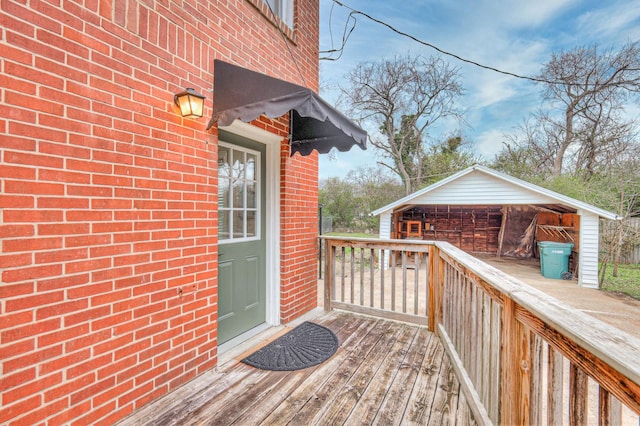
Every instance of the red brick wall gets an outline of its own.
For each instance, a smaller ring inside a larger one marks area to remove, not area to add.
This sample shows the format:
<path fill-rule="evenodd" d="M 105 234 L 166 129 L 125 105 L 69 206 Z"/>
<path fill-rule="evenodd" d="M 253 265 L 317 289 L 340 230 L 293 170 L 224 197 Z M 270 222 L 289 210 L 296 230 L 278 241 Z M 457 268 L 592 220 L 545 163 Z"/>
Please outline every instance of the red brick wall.
<path fill-rule="evenodd" d="M 216 322 L 217 316 L 217 135 L 204 130 L 212 107 L 213 59 L 219 58 L 304 85 L 278 31 L 255 6 L 260 0 L 210 1 L 181 1 L 91 0 L 82 2 L 0 1 L 0 309 L 0 424 L 110 424 L 217 364 Z M 317 156 L 289 158 L 287 145 L 282 146 L 282 318 L 287 321 L 315 305 L 317 174 Z M 291 48 L 307 85 L 317 90 L 318 0 L 296 1 L 296 27 Z M 205 118 L 199 120 L 181 119 L 172 101 L 174 93 L 190 86 L 207 95 Z"/>
<path fill-rule="evenodd" d="M 281 317 L 286 323 L 317 306 L 318 248 L 318 189 L 317 185 L 318 167 L 317 161 L 305 163 L 298 161 L 300 157 L 298 153 L 292 158 L 288 157 L 289 150 L 287 145 L 284 150 L 287 155 L 282 157 L 281 176 L 283 201 L 281 208 L 283 223 L 289 224 L 282 229 L 281 242 L 282 252 Z M 316 160 L 318 155 L 314 150 L 312 157 Z"/>

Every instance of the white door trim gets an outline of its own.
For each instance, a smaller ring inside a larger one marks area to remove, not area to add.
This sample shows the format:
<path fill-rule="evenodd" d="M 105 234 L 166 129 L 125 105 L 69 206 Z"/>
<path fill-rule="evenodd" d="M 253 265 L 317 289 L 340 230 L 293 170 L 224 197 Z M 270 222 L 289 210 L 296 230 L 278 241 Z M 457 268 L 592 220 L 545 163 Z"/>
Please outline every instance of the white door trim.
<path fill-rule="evenodd" d="M 280 153 L 282 137 L 252 125 L 236 119 L 231 125 L 218 127 L 220 129 L 266 145 L 266 206 L 264 207 L 266 224 L 265 234 L 266 240 L 266 323 L 271 326 L 280 326 L 280 192 Z"/>

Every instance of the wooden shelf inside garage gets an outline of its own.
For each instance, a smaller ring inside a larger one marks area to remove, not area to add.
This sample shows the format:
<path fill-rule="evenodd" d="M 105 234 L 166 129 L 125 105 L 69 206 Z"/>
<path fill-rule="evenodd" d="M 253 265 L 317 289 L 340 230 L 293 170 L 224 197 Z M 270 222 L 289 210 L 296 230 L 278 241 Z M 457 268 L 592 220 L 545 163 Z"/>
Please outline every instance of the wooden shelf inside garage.
<path fill-rule="evenodd" d="M 564 239 L 568 241 L 575 242 L 573 235 L 574 228 L 572 227 L 561 226 L 545 225 L 537 225 L 538 229 L 543 233 L 555 239 Z"/>

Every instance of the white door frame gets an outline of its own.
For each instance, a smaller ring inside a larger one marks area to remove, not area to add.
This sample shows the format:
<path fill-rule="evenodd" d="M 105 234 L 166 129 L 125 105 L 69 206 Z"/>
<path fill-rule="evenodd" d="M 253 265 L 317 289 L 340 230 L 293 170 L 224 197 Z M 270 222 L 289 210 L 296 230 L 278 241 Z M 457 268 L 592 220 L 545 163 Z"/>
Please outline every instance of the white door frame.
<path fill-rule="evenodd" d="M 266 227 L 265 231 L 266 245 L 266 324 L 270 326 L 280 326 L 280 191 L 280 158 L 282 137 L 252 125 L 236 119 L 230 126 L 220 126 L 218 130 L 223 130 L 266 145 L 266 169 L 265 173 L 266 203 L 264 207 Z"/>

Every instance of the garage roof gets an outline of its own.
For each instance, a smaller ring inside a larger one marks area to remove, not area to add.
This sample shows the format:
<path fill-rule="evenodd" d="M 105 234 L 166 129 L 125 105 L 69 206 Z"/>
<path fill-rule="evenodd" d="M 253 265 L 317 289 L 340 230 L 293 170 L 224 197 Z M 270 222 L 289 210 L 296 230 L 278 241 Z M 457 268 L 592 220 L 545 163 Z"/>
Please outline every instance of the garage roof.
<path fill-rule="evenodd" d="M 577 210 L 587 211 L 603 218 L 614 220 L 622 219 L 620 216 L 586 203 L 502 173 L 480 165 L 474 165 L 429 186 L 374 211 L 371 215 L 379 215 L 386 212 L 393 211 L 402 206 L 408 206 L 426 204 L 472 205 L 483 204 L 498 204 L 521 205 L 525 204 L 548 205 L 559 205 Z"/>

